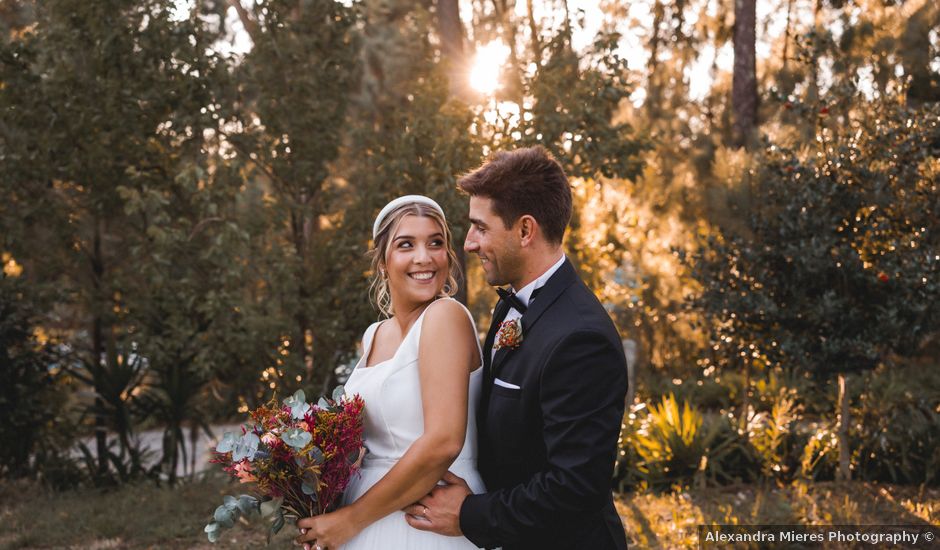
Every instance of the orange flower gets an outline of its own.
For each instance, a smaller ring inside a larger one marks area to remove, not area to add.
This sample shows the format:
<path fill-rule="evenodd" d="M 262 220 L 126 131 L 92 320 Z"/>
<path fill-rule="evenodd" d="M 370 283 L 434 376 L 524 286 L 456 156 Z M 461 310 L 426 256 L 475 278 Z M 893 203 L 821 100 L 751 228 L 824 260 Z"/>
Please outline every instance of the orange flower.
<path fill-rule="evenodd" d="M 241 483 L 248 483 L 256 481 L 258 480 L 252 473 L 252 466 L 250 462 L 246 461 L 242 461 L 235 465 L 235 473 Z"/>
<path fill-rule="evenodd" d="M 517 348 L 521 343 L 523 339 L 523 334 L 522 330 L 521 319 L 516 319 L 508 320 L 501 323 L 496 338 L 496 342 L 493 347 L 494 351 L 504 348 Z"/>

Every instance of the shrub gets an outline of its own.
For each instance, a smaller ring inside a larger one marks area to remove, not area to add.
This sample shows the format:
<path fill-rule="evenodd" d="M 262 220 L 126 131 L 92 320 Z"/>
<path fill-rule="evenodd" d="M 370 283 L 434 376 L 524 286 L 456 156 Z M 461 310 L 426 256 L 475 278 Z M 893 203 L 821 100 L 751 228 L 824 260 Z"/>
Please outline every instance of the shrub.
<path fill-rule="evenodd" d="M 636 429 L 625 438 L 621 457 L 633 459 L 633 472 L 621 472 L 621 479 L 627 480 L 636 479 L 641 487 L 657 489 L 695 485 L 718 484 L 750 480 L 755 477 L 758 462 L 741 436 L 732 426 L 727 416 L 715 413 L 703 413 L 685 401 L 681 403 L 671 394 L 663 398 L 658 405 L 654 405 L 634 424 L 627 424 Z"/>
<path fill-rule="evenodd" d="M 782 388 L 770 397 L 761 395 L 760 405 L 770 404 L 768 410 L 757 410 L 753 407 L 749 408 L 747 422 L 748 440 L 760 462 L 760 469 L 763 477 L 789 483 L 799 472 L 801 453 L 809 439 L 799 431 L 799 423 L 802 418 L 801 407 L 797 400 L 796 391 Z M 760 381 L 756 386 L 761 387 L 766 381 Z"/>
<path fill-rule="evenodd" d="M 937 485 L 940 479 L 940 374 L 935 365 L 930 368 L 914 366 L 898 370 L 883 368 L 871 373 L 862 380 L 863 390 L 852 413 L 857 421 L 850 432 L 854 451 L 852 463 L 857 475 L 862 479 L 896 483 Z"/>
<path fill-rule="evenodd" d="M 34 335 L 37 320 L 35 299 L 27 293 L 23 280 L 0 273 L 0 387 L 0 461 L 0 477 L 36 477 L 47 462 L 43 459 L 58 454 L 55 450 L 68 440 L 73 432 L 63 428 L 64 402 L 63 380 L 55 366 L 51 347 Z"/>

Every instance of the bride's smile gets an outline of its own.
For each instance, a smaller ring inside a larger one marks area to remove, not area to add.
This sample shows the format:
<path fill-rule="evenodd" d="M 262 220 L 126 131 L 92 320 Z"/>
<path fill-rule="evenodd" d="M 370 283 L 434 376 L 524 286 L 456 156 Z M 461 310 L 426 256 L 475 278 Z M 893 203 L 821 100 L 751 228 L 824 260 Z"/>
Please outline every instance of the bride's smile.
<path fill-rule="evenodd" d="M 421 271 L 419 272 L 415 272 L 408 274 L 414 279 L 420 281 L 427 282 L 431 280 L 435 275 L 436 271 Z"/>

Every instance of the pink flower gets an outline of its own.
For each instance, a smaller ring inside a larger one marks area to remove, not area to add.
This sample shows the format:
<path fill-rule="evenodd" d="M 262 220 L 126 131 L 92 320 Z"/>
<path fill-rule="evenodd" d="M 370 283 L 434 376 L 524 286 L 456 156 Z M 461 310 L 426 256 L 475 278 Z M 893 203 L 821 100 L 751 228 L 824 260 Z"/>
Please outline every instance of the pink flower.
<path fill-rule="evenodd" d="M 242 461 L 235 465 L 235 474 L 242 483 L 247 483 L 257 481 L 257 478 L 252 473 L 252 465 L 247 461 Z"/>

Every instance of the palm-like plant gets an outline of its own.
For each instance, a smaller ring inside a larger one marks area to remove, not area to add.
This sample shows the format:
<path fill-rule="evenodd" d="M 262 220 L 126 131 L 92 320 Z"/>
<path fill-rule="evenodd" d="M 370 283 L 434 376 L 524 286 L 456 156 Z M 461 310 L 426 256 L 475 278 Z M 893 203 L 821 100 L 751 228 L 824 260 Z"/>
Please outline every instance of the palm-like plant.
<path fill-rule="evenodd" d="M 212 436 L 211 428 L 199 399 L 203 394 L 209 379 L 205 373 L 200 373 L 193 363 L 193 357 L 178 357 L 156 368 L 157 374 L 153 384 L 143 398 L 148 417 L 152 417 L 163 425 L 163 453 L 158 467 L 170 484 L 176 483 L 178 467 L 182 462 L 184 474 L 194 475 L 196 465 L 196 444 L 200 431 Z M 184 427 L 187 422 L 191 425 L 188 441 L 185 432 Z"/>
<path fill-rule="evenodd" d="M 693 481 L 700 486 L 709 481 L 720 482 L 742 477 L 748 477 L 753 469 L 753 460 L 740 437 L 731 427 L 726 417 L 712 414 L 703 414 L 685 401 L 681 403 L 670 393 L 658 404 L 652 406 L 633 437 L 633 445 L 638 459 L 637 468 L 648 487 L 664 488 L 676 485 L 686 485 Z"/>
<path fill-rule="evenodd" d="M 102 448 L 106 449 L 106 458 L 97 457 L 98 467 L 94 478 L 97 483 L 125 481 L 146 471 L 144 456 L 147 450 L 142 448 L 134 433 L 135 421 L 140 416 L 141 396 L 151 382 L 149 361 L 138 353 L 137 344 L 133 341 L 123 350 L 111 342 L 107 353 L 96 361 L 88 360 L 66 367 L 70 375 L 93 388 L 93 400 L 84 407 L 83 416 L 91 416 L 96 419 L 96 430 L 113 430 L 118 446 L 117 452 L 111 450 L 113 444 L 98 447 L 99 454 Z M 93 462 L 91 451 L 81 443 L 81 449 L 91 470 Z M 96 433 L 96 437 L 107 439 L 107 434 Z M 101 465 L 109 466 L 105 470 Z"/>

